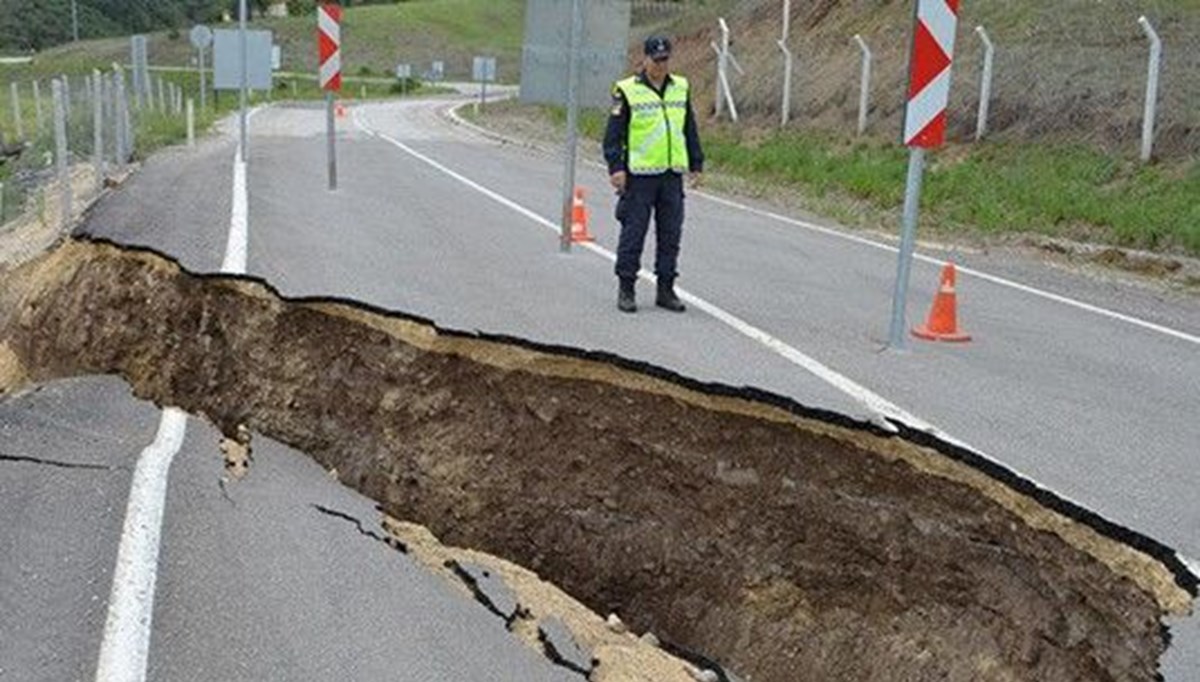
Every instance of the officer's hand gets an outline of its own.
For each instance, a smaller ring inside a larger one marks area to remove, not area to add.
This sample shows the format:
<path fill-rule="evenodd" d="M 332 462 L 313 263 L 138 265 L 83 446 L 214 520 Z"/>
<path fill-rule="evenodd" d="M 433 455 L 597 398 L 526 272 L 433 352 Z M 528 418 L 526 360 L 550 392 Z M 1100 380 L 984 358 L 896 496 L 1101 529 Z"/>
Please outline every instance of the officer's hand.
<path fill-rule="evenodd" d="M 627 179 L 627 175 L 625 171 L 618 171 L 610 175 L 610 182 L 614 189 L 619 193 L 623 193 L 625 190 Z"/>
<path fill-rule="evenodd" d="M 688 174 L 690 188 L 695 189 L 701 188 L 703 184 L 703 177 L 702 172 L 692 172 Z"/>

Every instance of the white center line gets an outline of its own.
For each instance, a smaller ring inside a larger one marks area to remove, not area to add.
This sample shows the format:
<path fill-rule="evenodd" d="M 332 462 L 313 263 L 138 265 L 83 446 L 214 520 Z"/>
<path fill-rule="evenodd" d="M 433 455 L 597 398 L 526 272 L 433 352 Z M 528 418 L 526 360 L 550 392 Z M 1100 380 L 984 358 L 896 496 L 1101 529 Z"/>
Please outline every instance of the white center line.
<path fill-rule="evenodd" d="M 154 442 L 143 450 L 138 459 L 132 481 L 109 601 L 107 616 L 97 667 L 95 682 L 143 682 L 146 678 L 162 525 L 171 463 L 182 446 L 186 431 L 187 413 L 174 408 L 168 408 L 163 411 Z M 244 275 L 247 262 L 248 225 L 248 196 L 246 163 L 239 147 L 233 165 L 232 204 L 229 234 L 221 272 Z M 247 120 L 260 111 L 260 107 L 248 112 Z"/>
<path fill-rule="evenodd" d="M 106 622 L 96 675 L 97 682 L 142 682 L 146 675 L 162 521 L 164 513 L 169 468 L 184 439 L 187 415 L 175 408 L 164 409 L 155 439 L 140 455 L 134 472 L 113 579 Z"/>
<path fill-rule="evenodd" d="M 914 428 L 932 433 L 943 439 L 966 447 L 970 447 L 829 367 L 778 338 L 714 304 L 681 288 L 676 289 L 682 299 L 824 381 L 859 403 L 867 412 L 873 423 L 891 432 L 898 430 L 881 417 L 893 418 Z M 475 182 L 386 134 L 374 130 L 365 125 L 361 118 L 361 113 L 357 108 L 354 112 L 354 121 L 363 132 L 381 139 L 504 206 L 555 232 L 559 231 L 560 227 L 548 219 L 494 191 Z M 583 247 L 613 263 L 617 255 L 593 243 L 583 243 Z M 647 281 L 654 281 L 654 275 L 644 270 L 638 274 Z"/>

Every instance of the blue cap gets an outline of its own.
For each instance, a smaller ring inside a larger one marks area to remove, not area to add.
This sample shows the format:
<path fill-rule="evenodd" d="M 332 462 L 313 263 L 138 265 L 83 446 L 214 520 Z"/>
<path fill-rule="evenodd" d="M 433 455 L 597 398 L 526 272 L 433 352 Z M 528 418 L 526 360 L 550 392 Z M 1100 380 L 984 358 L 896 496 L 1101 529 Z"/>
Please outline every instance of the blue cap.
<path fill-rule="evenodd" d="M 658 35 L 647 38 L 644 44 L 644 54 L 656 60 L 669 57 L 671 52 L 671 44 L 668 38 Z"/>

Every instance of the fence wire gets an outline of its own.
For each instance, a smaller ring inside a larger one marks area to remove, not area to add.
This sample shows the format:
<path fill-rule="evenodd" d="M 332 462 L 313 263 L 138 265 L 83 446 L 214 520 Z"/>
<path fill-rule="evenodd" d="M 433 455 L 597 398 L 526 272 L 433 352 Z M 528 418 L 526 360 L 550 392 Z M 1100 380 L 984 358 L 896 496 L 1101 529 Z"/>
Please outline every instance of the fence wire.
<path fill-rule="evenodd" d="M 975 140 L 984 48 L 975 26 L 983 26 L 995 46 L 993 76 L 986 140 L 1082 143 L 1110 152 L 1136 156 L 1140 143 L 1151 45 L 1137 20 L 1144 15 L 1162 39 L 1162 58 L 1154 141 L 1154 155 L 1161 159 L 1188 159 L 1200 154 L 1200 5 L 1179 0 L 972 0 L 961 3 L 949 114 L 949 139 L 964 142 Z M 872 53 L 867 134 L 898 139 L 904 110 L 914 3 L 882 0 L 791 0 L 789 49 L 794 54 L 789 127 L 855 133 L 858 123 L 862 54 L 853 37 L 860 34 Z M 782 33 L 784 0 L 682 1 L 634 0 L 634 21 L 646 31 L 669 31 L 706 14 L 724 16 L 732 32 L 731 52 L 744 70 L 727 72 L 741 119 L 781 122 L 785 58 L 777 43 Z M 714 114 L 718 60 L 710 45 L 720 37 L 715 19 L 705 30 L 678 33 L 675 67 L 692 78 L 702 110 Z"/>
<path fill-rule="evenodd" d="M 99 191 L 107 178 L 122 173 L 131 162 L 143 155 L 144 144 L 169 127 L 182 126 L 187 98 L 192 96 L 183 85 L 159 76 L 152 77 L 152 96 L 139 108 L 131 88 L 128 72 L 115 68 L 107 71 L 7 83 L 0 91 L 0 145 L 3 149 L 2 190 L 0 194 L 0 225 L 7 225 L 18 219 L 35 219 L 46 223 L 67 220 L 79 212 L 83 200 Z"/>

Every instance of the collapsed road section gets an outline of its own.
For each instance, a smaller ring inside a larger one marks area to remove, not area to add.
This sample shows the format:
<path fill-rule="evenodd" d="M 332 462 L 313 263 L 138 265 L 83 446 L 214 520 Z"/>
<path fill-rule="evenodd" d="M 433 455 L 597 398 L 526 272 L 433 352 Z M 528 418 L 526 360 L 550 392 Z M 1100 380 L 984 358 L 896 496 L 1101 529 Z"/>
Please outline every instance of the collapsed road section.
<path fill-rule="evenodd" d="M 264 283 L 241 277 L 191 274 L 158 253 L 74 240 L 4 276 L 0 289 L 0 394 L 29 382 L 87 374 L 120 374 L 142 398 L 207 416 L 232 439 L 245 427 L 301 449 L 398 518 L 425 526 L 448 543 L 494 554 L 528 567 L 600 613 L 618 612 L 637 631 L 652 630 L 666 643 L 709 656 L 751 680 L 1153 680 L 1168 639 L 1161 619 L 1191 609 L 1197 581 L 1170 549 L 1066 502 L 978 456 L 901 427 L 898 435 L 756 391 L 704 384 L 612 356 L 438 329 L 431 322 L 346 301 L 284 299 Z"/>

